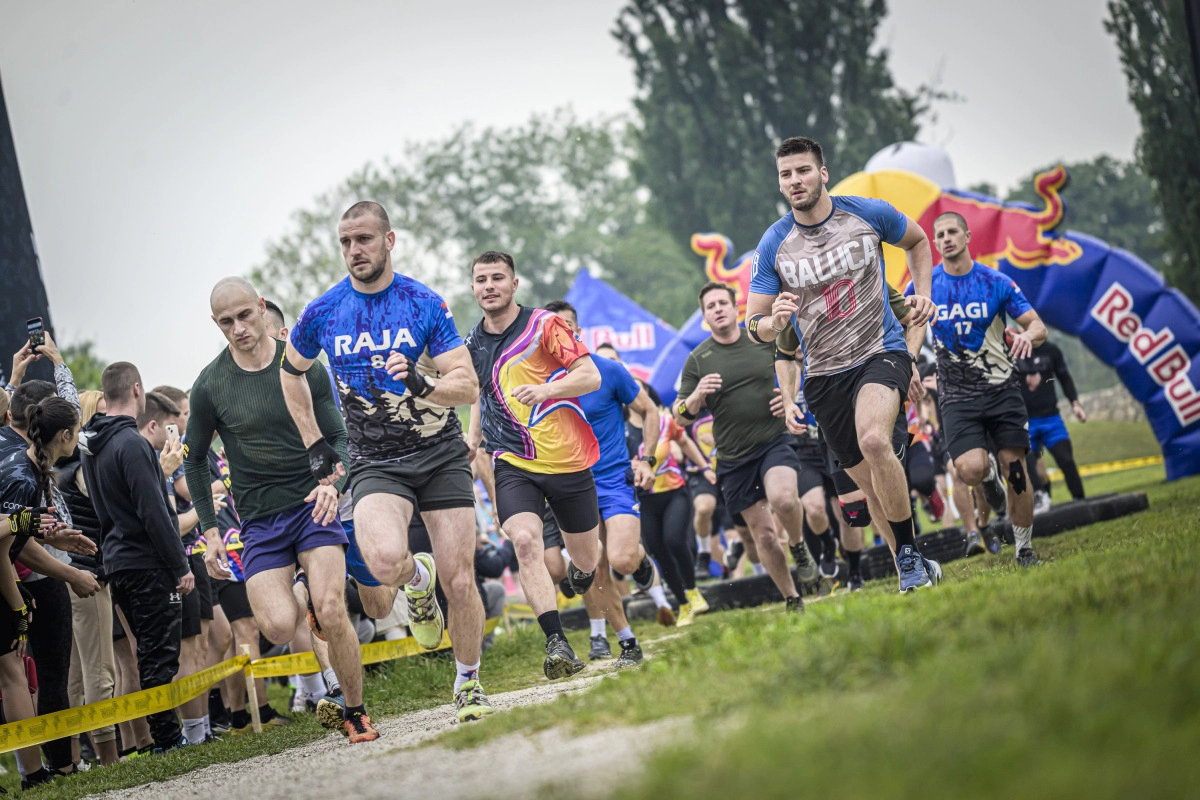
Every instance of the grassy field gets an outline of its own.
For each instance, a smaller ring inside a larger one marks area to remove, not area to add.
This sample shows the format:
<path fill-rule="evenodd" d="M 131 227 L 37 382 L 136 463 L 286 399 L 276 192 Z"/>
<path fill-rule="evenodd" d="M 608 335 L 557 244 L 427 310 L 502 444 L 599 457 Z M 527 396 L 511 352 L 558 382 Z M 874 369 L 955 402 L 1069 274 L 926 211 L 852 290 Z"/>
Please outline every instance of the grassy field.
<path fill-rule="evenodd" d="M 1136 422 L 1090 421 L 1086 423 L 1080 423 L 1071 418 L 1066 425 L 1071 438 L 1076 463 L 1080 465 L 1095 464 L 1147 456 L 1161 455 L 1161 449 L 1148 423 Z M 1047 453 L 1048 465 L 1054 463 L 1054 458 Z"/>
<path fill-rule="evenodd" d="M 777 607 L 711 614 L 680 635 L 654 645 L 658 655 L 637 671 L 621 673 L 588 692 L 497 716 L 446 735 L 444 743 L 465 749 L 503 733 L 561 726 L 570 731 L 689 715 L 706 735 L 662 750 L 641 779 L 621 787 L 621 797 L 728 797 L 754 785 L 756 797 L 808 793 L 896 797 L 950 794 L 970 796 L 1183 796 L 1200 776 L 1193 752 L 1200 744 L 1200 524 L 1197 517 L 1200 477 L 1164 485 L 1161 465 L 1088 479 L 1088 493 L 1142 490 L 1150 495 L 1151 511 L 1035 542 L 1046 564 L 1029 572 L 1014 567 L 1011 552 L 947 564 L 943 587 L 911 597 L 898 597 L 891 582 L 875 581 L 862 593 L 814 602 L 803 618 L 788 617 Z M 179 775 L 203 766 L 286 750 L 325 735 L 310 717 L 290 726 L 98 770 L 28 793 L 30 797 L 71 798 Z M 367 678 L 367 706 L 377 718 L 448 703 L 452 664 L 446 656 L 434 655 L 390 663 Z M 540 682 L 541 635 L 528 628 L 500 638 L 484 660 L 484 684 L 493 694 Z M 0 783 L 11 791 L 17 786 L 11 755 L 5 757 L 10 773 Z M 644 642 L 663 635 L 663 629 L 642 625 Z M 575 648 L 586 648 L 586 631 L 571 634 Z M 286 698 L 275 689 L 271 698 L 280 709 Z"/>

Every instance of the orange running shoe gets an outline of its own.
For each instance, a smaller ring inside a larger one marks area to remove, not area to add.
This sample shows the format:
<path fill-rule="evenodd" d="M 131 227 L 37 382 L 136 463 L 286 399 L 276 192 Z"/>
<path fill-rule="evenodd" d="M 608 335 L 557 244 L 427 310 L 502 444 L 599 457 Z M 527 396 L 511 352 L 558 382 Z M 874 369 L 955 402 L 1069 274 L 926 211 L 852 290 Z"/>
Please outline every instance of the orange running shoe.
<path fill-rule="evenodd" d="M 351 744 L 372 741 L 378 738 L 379 734 L 367 714 L 354 712 L 343 721 L 343 728 Z"/>

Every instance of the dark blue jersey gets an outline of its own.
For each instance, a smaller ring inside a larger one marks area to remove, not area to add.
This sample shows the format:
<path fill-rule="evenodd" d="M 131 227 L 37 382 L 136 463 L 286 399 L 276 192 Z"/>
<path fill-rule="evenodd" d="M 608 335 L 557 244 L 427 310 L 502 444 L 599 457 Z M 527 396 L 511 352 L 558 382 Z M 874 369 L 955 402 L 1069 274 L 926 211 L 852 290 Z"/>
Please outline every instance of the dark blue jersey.
<path fill-rule="evenodd" d="M 289 338 L 300 355 L 313 359 L 324 349 L 333 372 L 349 438 L 348 453 L 353 461 L 393 461 L 448 440 L 461 437 L 461 426 L 453 410 L 416 397 L 386 371 L 385 364 L 391 352 L 402 352 L 424 375 L 438 375 L 432 359 L 463 344 L 448 307 L 440 295 L 414 279 L 396 273 L 391 285 L 380 293 L 366 294 L 355 291 L 348 276 L 311 303 L 302 312 Z"/>
<path fill-rule="evenodd" d="M 942 404 L 972 401 L 1000 387 L 1016 387 L 1015 366 L 1004 340 L 1005 313 L 1014 319 L 1033 309 L 1013 280 L 992 268 L 974 261 L 973 268 L 966 275 L 958 276 L 948 274 L 942 264 L 933 269 L 931 298 L 937 306 L 937 318 L 932 327 L 937 355 L 939 400 Z M 911 283 L 906 290 L 906 296 L 914 293 Z"/>

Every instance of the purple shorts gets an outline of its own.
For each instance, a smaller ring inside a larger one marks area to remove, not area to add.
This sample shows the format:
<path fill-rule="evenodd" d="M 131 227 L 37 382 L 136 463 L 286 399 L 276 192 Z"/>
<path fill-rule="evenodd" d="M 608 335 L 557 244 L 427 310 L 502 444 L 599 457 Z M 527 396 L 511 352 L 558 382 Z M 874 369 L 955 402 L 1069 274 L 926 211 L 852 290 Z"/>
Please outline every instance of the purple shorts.
<path fill-rule="evenodd" d="M 291 567 L 297 563 L 297 553 L 323 546 L 340 546 L 344 548 L 348 543 L 348 538 L 340 522 L 335 518 L 330 524 L 322 525 L 312 519 L 313 502 L 271 516 L 244 522 L 241 532 L 241 540 L 244 546 L 242 557 L 242 567 L 246 579 L 260 572 L 281 567 Z"/>

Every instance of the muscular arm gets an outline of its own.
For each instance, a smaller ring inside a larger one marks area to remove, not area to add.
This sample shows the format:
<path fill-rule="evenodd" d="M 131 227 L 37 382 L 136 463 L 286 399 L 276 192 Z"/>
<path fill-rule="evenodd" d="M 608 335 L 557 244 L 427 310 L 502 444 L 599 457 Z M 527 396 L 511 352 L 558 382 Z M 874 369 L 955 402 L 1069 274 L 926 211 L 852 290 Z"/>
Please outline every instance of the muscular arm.
<path fill-rule="evenodd" d="M 306 448 L 311 446 L 323 437 L 315 415 L 311 391 L 304 374 L 294 375 L 280 366 L 282 389 L 286 404 Z M 289 341 L 286 345 L 285 357 L 296 370 L 304 373 L 316 360 L 303 357 Z"/>
<path fill-rule="evenodd" d="M 914 288 L 914 293 L 926 298 L 931 297 L 932 259 L 931 249 L 928 238 L 923 229 L 911 218 L 906 217 L 907 221 L 906 231 L 897 246 L 906 251 L 907 264 Z"/>
<path fill-rule="evenodd" d="M 1048 335 L 1048 331 L 1045 325 L 1036 311 L 1031 309 L 1015 319 L 1016 322 L 1024 333 L 1029 339 L 1033 347 L 1037 347 L 1044 343 Z"/>
<path fill-rule="evenodd" d="M 778 295 L 773 295 L 751 291 L 748 295 L 746 309 L 746 319 L 749 320 L 762 314 L 765 318 L 759 321 L 759 325 L 764 326 L 764 329 L 752 333 L 751 338 L 763 343 L 771 342 L 771 337 L 779 332 L 774 327 L 772 316 L 773 305 Z"/>
<path fill-rule="evenodd" d="M 215 535 L 217 531 L 216 511 L 212 501 L 211 481 L 208 463 L 208 455 L 216 426 L 215 414 L 205 388 L 199 380 L 193 388 L 190 399 L 191 413 L 187 427 L 184 466 L 184 474 L 199 526 L 207 539 L 210 531 Z"/>
<path fill-rule="evenodd" d="M 432 358 L 441 376 L 434 381 L 435 389 L 425 398 L 430 402 L 451 408 L 465 404 L 474 403 L 478 400 L 480 388 L 477 375 L 475 371 L 467 348 L 461 345 Z"/>

